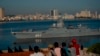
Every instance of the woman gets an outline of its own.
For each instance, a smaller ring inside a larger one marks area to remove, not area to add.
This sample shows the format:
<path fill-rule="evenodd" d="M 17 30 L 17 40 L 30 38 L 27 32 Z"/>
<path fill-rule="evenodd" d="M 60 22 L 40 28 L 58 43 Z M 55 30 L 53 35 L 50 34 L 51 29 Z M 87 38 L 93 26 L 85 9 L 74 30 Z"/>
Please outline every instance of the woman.
<path fill-rule="evenodd" d="M 61 56 L 61 48 L 59 46 L 58 42 L 55 42 L 54 45 L 54 51 L 56 55 L 57 56 Z"/>

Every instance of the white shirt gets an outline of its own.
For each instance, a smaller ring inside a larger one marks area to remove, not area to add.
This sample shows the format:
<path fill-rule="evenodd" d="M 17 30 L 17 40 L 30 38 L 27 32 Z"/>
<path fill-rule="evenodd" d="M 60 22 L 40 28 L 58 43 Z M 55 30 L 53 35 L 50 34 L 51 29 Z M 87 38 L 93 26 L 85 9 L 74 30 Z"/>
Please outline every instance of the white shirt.
<path fill-rule="evenodd" d="M 73 47 L 69 48 L 69 49 L 71 56 L 76 56 L 76 49 Z"/>
<path fill-rule="evenodd" d="M 44 54 L 40 52 L 36 53 L 30 54 L 30 56 L 44 56 Z"/>

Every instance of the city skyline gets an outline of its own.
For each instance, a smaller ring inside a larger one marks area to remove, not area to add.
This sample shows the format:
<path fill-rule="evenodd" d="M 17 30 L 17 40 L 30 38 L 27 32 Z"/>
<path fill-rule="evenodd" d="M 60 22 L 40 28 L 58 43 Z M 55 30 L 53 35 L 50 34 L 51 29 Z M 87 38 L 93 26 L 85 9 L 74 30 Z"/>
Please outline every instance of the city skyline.
<path fill-rule="evenodd" d="M 4 8 L 5 10 L 5 14 L 8 15 L 24 14 L 33 14 L 38 12 L 39 13 L 50 13 L 50 10 L 55 9 L 56 9 L 60 12 L 58 13 L 67 13 L 65 12 L 69 13 L 73 13 L 73 14 L 82 10 L 86 10 L 85 9 L 89 10 L 93 12 L 98 11 L 96 12 L 100 13 L 100 8 L 99 3 L 100 1 L 98 0 L 0 0 L 0 7 Z"/>

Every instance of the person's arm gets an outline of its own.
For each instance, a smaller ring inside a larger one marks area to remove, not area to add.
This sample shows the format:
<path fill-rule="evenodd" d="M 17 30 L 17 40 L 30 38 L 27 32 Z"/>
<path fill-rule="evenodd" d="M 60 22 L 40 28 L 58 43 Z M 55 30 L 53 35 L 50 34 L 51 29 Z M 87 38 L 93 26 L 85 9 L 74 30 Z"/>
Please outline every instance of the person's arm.
<path fill-rule="evenodd" d="M 61 56 L 63 56 L 64 51 L 62 47 L 61 50 Z"/>
<path fill-rule="evenodd" d="M 30 56 L 35 56 L 32 54 L 30 54 Z"/>
<path fill-rule="evenodd" d="M 45 56 L 42 52 L 40 56 Z"/>

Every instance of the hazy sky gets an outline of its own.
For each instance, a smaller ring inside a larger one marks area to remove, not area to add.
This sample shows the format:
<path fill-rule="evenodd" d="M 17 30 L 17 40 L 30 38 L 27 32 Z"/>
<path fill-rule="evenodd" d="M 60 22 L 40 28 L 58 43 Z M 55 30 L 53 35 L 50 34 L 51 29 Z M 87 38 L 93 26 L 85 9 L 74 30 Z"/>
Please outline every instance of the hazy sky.
<path fill-rule="evenodd" d="M 7 15 L 12 14 L 32 14 L 37 12 L 44 13 L 49 13 L 51 9 L 59 9 L 57 10 L 61 13 L 66 13 L 64 12 L 69 13 L 75 13 L 80 11 L 81 10 L 85 10 L 85 9 L 93 11 L 98 11 L 100 14 L 100 0 L 0 0 L 0 7 L 3 7 L 5 10 L 6 14 L 9 14 Z"/>

